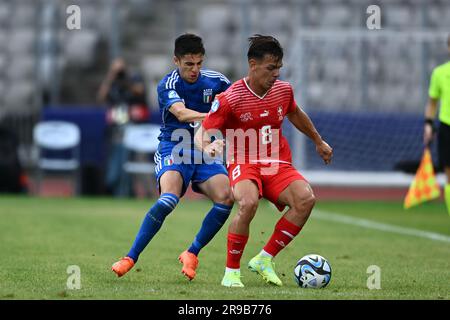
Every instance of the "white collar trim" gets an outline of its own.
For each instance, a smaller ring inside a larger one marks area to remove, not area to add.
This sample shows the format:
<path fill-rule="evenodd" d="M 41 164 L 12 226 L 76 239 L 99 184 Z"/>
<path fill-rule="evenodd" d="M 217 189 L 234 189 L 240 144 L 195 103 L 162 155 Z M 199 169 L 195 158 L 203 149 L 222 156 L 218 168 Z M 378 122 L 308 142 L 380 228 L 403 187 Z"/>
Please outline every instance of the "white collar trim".
<path fill-rule="evenodd" d="M 246 86 L 250 92 L 258 98 L 262 100 L 267 94 L 268 93 L 270 89 L 267 91 L 266 92 L 263 96 L 260 96 L 253 91 L 249 86 L 247 83 L 245 78 L 243 78 L 243 80 Z"/>

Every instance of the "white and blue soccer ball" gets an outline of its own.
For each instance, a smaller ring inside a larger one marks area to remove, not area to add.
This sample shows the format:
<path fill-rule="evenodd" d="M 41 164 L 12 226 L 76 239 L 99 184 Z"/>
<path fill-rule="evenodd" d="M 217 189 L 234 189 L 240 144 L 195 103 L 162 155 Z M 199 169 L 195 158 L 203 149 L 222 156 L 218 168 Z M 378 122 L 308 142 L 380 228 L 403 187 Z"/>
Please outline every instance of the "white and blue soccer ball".
<path fill-rule="evenodd" d="M 312 288 L 317 289 L 326 287 L 329 283 L 331 279 L 331 267 L 328 261 L 323 257 L 317 254 L 310 254 L 303 257 L 298 261 L 294 270 L 295 281 L 300 287 L 305 288 Z"/>

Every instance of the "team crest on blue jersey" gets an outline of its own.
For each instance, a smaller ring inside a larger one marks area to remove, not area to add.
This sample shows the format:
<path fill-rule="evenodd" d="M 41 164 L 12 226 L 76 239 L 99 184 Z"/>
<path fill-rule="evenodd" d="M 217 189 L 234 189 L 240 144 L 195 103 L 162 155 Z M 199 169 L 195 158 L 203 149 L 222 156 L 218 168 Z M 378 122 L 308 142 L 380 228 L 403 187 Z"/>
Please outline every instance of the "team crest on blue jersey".
<path fill-rule="evenodd" d="M 172 90 L 170 91 L 169 91 L 168 95 L 169 99 L 171 99 L 180 98 L 176 91 Z"/>
<path fill-rule="evenodd" d="M 211 112 L 216 112 L 218 109 L 220 105 L 218 98 L 217 100 L 216 98 L 212 104 L 211 108 Z"/>
<path fill-rule="evenodd" d="M 173 164 L 174 163 L 172 155 L 168 156 L 166 156 L 163 160 L 163 162 L 165 166 L 169 166 Z"/>
<path fill-rule="evenodd" d="M 206 103 L 210 103 L 212 101 L 212 97 L 213 93 L 212 89 L 204 89 L 203 92 L 203 102 Z"/>

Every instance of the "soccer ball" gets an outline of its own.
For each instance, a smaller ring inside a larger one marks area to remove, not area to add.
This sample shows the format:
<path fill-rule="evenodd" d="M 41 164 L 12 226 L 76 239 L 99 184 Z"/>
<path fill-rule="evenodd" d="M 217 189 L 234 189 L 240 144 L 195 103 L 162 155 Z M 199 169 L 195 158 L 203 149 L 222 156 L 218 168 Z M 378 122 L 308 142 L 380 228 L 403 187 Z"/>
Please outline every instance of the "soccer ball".
<path fill-rule="evenodd" d="M 303 257 L 298 261 L 294 271 L 295 280 L 298 285 L 303 288 L 313 288 L 317 289 L 327 286 L 331 279 L 331 267 L 328 261 L 323 257 L 319 255 L 315 254 L 310 254 Z"/>

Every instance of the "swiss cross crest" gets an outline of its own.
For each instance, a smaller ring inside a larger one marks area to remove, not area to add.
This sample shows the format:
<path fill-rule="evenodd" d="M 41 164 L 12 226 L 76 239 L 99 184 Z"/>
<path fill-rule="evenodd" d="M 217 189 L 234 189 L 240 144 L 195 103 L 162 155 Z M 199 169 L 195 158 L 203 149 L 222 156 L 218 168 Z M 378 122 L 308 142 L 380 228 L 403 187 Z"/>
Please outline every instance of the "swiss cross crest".
<path fill-rule="evenodd" d="M 252 114 L 249 112 L 246 113 L 242 114 L 241 113 L 240 118 L 241 122 L 246 122 L 250 120 L 253 120 Z"/>
<path fill-rule="evenodd" d="M 206 103 L 210 103 L 212 100 L 212 96 L 213 94 L 212 89 L 204 89 L 203 92 L 203 102 Z"/>

